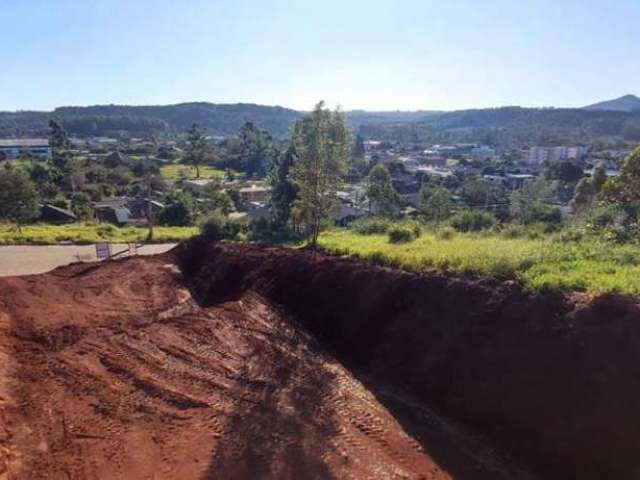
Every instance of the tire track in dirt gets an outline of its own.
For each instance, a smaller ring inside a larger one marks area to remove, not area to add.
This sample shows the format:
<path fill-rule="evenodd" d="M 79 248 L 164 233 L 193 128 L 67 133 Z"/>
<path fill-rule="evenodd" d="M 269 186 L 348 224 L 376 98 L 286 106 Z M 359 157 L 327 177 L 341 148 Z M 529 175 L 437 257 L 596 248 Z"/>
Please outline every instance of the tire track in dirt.
<path fill-rule="evenodd" d="M 296 321 L 259 294 L 252 291 L 203 308 L 190 297 L 170 255 L 105 263 L 98 268 L 73 265 L 46 275 L 0 279 L 0 360 L 7 359 L 0 367 L 0 474 L 8 479 L 219 479 L 280 478 L 409 479 L 448 479 L 453 478 L 405 428 L 364 382 L 357 378 Z M 466 453 L 460 453 L 459 461 L 477 462 Z M 467 479 L 488 477 L 469 475 Z"/>

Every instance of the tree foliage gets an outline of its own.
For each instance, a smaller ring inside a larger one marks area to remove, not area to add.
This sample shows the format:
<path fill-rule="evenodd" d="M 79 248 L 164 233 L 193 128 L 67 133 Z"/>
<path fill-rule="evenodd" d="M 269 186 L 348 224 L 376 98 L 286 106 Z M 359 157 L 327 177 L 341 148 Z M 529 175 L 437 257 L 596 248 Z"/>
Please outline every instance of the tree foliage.
<path fill-rule="evenodd" d="M 69 149 L 71 144 L 67 136 L 66 132 L 62 126 L 58 121 L 52 119 L 49 123 L 50 132 L 49 135 L 49 144 L 53 151 L 54 155 L 62 153 L 62 151 Z"/>
<path fill-rule="evenodd" d="M 591 205 L 595 194 L 594 186 L 590 178 L 582 178 L 576 186 L 573 197 L 571 201 L 571 206 L 575 212 L 581 212 L 587 207 Z"/>
<path fill-rule="evenodd" d="M 211 145 L 206 137 L 203 129 L 196 123 L 194 123 L 189 131 L 187 138 L 187 147 L 182 162 L 195 168 L 196 172 L 196 178 L 200 178 L 200 167 L 211 159 L 212 153 Z"/>
<path fill-rule="evenodd" d="M 620 175 L 613 179 L 608 180 L 603 185 L 600 196 L 606 203 L 618 204 L 626 207 L 630 207 L 636 209 L 640 207 L 640 147 L 637 147 L 625 160 L 620 171 Z"/>
<path fill-rule="evenodd" d="M 421 212 L 428 220 L 432 220 L 438 223 L 451 215 L 453 205 L 450 197 L 450 193 L 446 188 L 440 187 L 430 188 L 425 186 L 421 191 Z"/>
<path fill-rule="evenodd" d="M 163 225 L 174 226 L 188 226 L 194 224 L 196 217 L 196 207 L 193 198 L 188 194 L 181 192 L 175 192 L 166 198 L 165 206 L 159 216 L 159 223 Z"/>
<path fill-rule="evenodd" d="M 296 188 L 291 178 L 291 170 L 296 160 L 295 146 L 292 143 L 286 151 L 275 159 L 270 170 L 268 181 L 271 187 L 269 198 L 269 203 L 273 216 L 274 222 L 278 225 L 286 225 L 290 217 L 292 205 L 296 198 Z"/>
<path fill-rule="evenodd" d="M 396 213 L 399 205 L 399 197 L 393 186 L 390 173 L 384 165 L 378 164 L 372 169 L 367 178 L 367 189 L 366 193 L 369 201 L 375 205 L 380 213 L 385 216 L 391 216 Z"/>
<path fill-rule="evenodd" d="M 297 155 L 291 171 L 291 176 L 297 187 L 297 199 L 295 203 L 301 222 L 305 225 L 308 239 L 312 247 L 316 246 L 322 220 L 327 218 L 337 202 L 337 192 L 343 181 L 350 152 L 349 143 L 349 135 L 343 114 L 338 110 L 332 112 L 325 108 L 324 102 L 319 102 L 313 110 L 296 123 L 292 139 Z"/>
<path fill-rule="evenodd" d="M 561 162 L 557 162 L 550 165 L 545 172 L 546 179 L 554 180 L 558 180 L 564 183 L 574 183 L 579 181 L 584 175 L 582 168 L 574 163 L 566 161 Z"/>
<path fill-rule="evenodd" d="M 241 142 L 240 163 L 240 170 L 244 171 L 249 177 L 262 177 L 266 174 L 268 167 L 272 162 L 276 155 L 273 139 L 269 133 L 265 130 L 258 129 L 252 122 L 246 122 L 240 131 L 239 137 Z"/>
<path fill-rule="evenodd" d="M 557 222 L 561 220 L 559 210 L 549 204 L 552 199 L 554 190 L 554 184 L 542 178 L 526 180 L 520 189 L 513 192 L 511 196 L 511 214 L 517 220 L 525 224 L 542 221 Z"/>
<path fill-rule="evenodd" d="M 504 186 L 483 179 L 478 177 L 470 177 L 464 181 L 460 193 L 466 204 L 470 206 L 486 206 L 495 204 L 504 201 Z"/>
<path fill-rule="evenodd" d="M 39 212 L 37 191 L 32 181 L 21 171 L 17 169 L 4 169 L 0 171 L 0 220 L 14 222 L 19 225 L 34 219 L 38 216 Z"/>

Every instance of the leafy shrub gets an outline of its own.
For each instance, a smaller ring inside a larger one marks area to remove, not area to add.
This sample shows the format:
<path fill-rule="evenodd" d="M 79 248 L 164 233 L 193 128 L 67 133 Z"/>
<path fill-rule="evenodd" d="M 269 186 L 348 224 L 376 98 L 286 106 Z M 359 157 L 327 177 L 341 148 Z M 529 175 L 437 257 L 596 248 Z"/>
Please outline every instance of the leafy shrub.
<path fill-rule="evenodd" d="M 220 212 L 214 212 L 201 224 L 201 236 L 209 241 L 219 241 L 226 237 L 226 219 Z"/>
<path fill-rule="evenodd" d="M 502 229 L 501 234 L 504 238 L 511 239 L 521 238 L 525 236 L 527 230 L 525 226 L 521 224 L 511 223 L 506 226 L 506 227 Z"/>
<path fill-rule="evenodd" d="M 607 241 L 622 243 L 637 239 L 638 233 L 638 225 L 632 219 L 626 211 L 619 207 L 611 205 L 594 208 L 585 214 L 579 222 L 578 225 L 582 227 L 589 233 Z"/>
<path fill-rule="evenodd" d="M 584 218 L 585 223 L 594 229 L 598 230 L 625 225 L 628 219 L 628 216 L 625 211 L 615 206 L 603 206 L 590 210 Z"/>
<path fill-rule="evenodd" d="M 579 225 L 575 225 L 568 228 L 561 232 L 558 238 L 563 242 L 579 242 L 583 240 L 586 234 L 586 230 L 583 226 Z"/>
<path fill-rule="evenodd" d="M 456 232 L 452 227 L 445 227 L 443 228 L 438 230 L 437 233 L 437 237 L 443 240 L 449 240 L 453 238 L 455 236 Z"/>
<path fill-rule="evenodd" d="M 96 231 L 97 235 L 101 238 L 108 238 L 114 236 L 118 231 L 117 227 L 111 224 L 109 224 L 103 223 L 105 224 L 101 224 L 96 227 Z"/>
<path fill-rule="evenodd" d="M 451 224 L 457 231 L 464 232 L 477 231 L 486 230 L 492 228 L 496 225 L 496 218 L 489 212 L 481 210 L 465 210 L 455 214 L 451 220 Z"/>
<path fill-rule="evenodd" d="M 236 239 L 240 234 L 244 228 L 244 224 L 240 221 L 232 220 L 226 220 L 223 227 L 223 234 L 224 238 L 229 239 Z"/>
<path fill-rule="evenodd" d="M 196 215 L 196 210 L 195 203 L 189 194 L 178 192 L 167 197 L 166 201 L 166 205 L 160 213 L 158 220 L 160 224 L 168 226 L 184 226 L 193 225 Z"/>
<path fill-rule="evenodd" d="M 253 221 L 248 225 L 247 239 L 250 241 L 267 244 L 282 244 L 300 242 L 303 238 L 303 236 L 295 232 L 286 226 L 270 222 L 264 218 L 260 220 Z"/>
<path fill-rule="evenodd" d="M 376 218 L 367 218 L 365 219 L 361 219 L 354 222 L 351 227 L 354 231 L 360 234 L 365 235 L 386 234 L 391 225 L 391 223 L 387 220 Z"/>
<path fill-rule="evenodd" d="M 422 227 L 419 222 L 415 221 L 411 221 L 406 224 L 407 227 L 412 231 L 413 235 L 415 238 L 419 238 L 421 236 L 422 232 Z"/>
<path fill-rule="evenodd" d="M 619 254 L 615 257 L 616 264 L 625 265 L 631 265 L 633 266 L 638 265 L 638 256 L 631 252 L 623 252 Z"/>
<path fill-rule="evenodd" d="M 388 235 L 390 243 L 404 243 L 412 241 L 415 237 L 414 232 L 411 228 L 402 226 L 393 226 L 388 229 Z"/>

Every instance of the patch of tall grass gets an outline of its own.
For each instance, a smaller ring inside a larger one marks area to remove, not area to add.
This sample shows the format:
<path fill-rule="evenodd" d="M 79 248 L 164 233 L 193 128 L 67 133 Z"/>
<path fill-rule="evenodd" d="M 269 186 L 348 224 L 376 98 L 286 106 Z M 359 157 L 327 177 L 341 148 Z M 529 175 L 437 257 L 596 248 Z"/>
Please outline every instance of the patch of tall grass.
<path fill-rule="evenodd" d="M 61 243 L 88 244 L 104 241 L 129 243 L 146 241 L 148 232 L 146 228 L 129 226 L 124 228 L 109 224 L 77 224 L 59 225 L 38 224 L 23 226 L 19 232 L 14 225 L 0 224 L 0 245 L 52 245 Z M 154 227 L 153 243 L 166 243 L 177 242 L 198 234 L 198 227 Z"/>
<path fill-rule="evenodd" d="M 585 237 L 577 241 L 566 241 L 561 234 L 543 234 L 535 229 L 528 231 L 465 233 L 446 230 L 424 233 L 419 237 L 405 243 L 390 243 L 387 234 L 362 235 L 346 230 L 335 229 L 322 233 L 319 242 L 323 249 L 331 253 L 366 258 L 377 264 L 395 266 L 418 272 L 446 272 L 490 276 L 502 279 L 516 279 L 522 281 L 524 285 L 534 290 L 553 289 L 582 291 L 591 294 L 614 292 L 636 295 L 640 294 L 640 247 L 634 244 L 620 244 L 593 237 Z"/>

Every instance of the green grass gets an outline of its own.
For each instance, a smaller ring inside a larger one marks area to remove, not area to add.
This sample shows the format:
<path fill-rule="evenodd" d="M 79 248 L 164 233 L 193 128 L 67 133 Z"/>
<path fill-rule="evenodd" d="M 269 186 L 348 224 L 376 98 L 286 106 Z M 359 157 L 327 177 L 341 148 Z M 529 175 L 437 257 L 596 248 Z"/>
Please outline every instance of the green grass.
<path fill-rule="evenodd" d="M 166 178 L 172 180 L 176 180 L 180 178 L 180 172 L 184 172 L 184 173 L 188 179 L 196 179 L 196 172 L 195 168 L 187 165 L 177 164 L 171 164 L 161 167 L 161 175 Z M 200 178 L 208 179 L 209 178 L 223 178 L 225 172 L 210 166 L 200 166 Z"/>
<path fill-rule="evenodd" d="M 0 161 L 0 168 L 4 168 L 5 164 L 11 164 L 15 168 L 20 168 L 26 170 L 28 170 L 32 163 L 44 162 L 44 160 L 37 159 L 33 160 L 21 158 L 17 158 L 15 159 L 11 159 Z"/>
<path fill-rule="evenodd" d="M 148 229 L 138 227 L 118 227 L 107 224 L 96 225 L 90 224 L 50 225 L 41 224 L 22 226 L 22 233 L 18 232 L 13 225 L 0 224 L 0 245 L 22 245 L 26 244 L 51 245 L 63 242 L 70 242 L 78 244 L 89 244 L 101 241 L 119 242 L 126 243 L 141 242 L 146 240 Z M 190 237 L 199 233 L 199 229 L 195 227 L 155 227 L 153 243 L 176 242 Z"/>
<path fill-rule="evenodd" d="M 636 245 L 620 245 L 587 238 L 579 242 L 564 242 L 552 236 L 543 239 L 505 238 L 495 234 L 467 234 L 457 233 L 447 240 L 429 232 L 409 243 L 399 244 L 390 244 L 387 235 L 362 235 L 346 230 L 331 230 L 321 234 L 319 244 L 330 253 L 368 258 L 378 263 L 420 272 L 445 272 L 517 279 L 532 290 L 572 290 L 585 292 L 592 295 L 608 292 L 613 292 L 636 295 L 640 294 L 640 248 Z"/>

